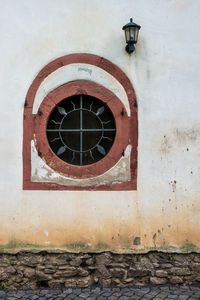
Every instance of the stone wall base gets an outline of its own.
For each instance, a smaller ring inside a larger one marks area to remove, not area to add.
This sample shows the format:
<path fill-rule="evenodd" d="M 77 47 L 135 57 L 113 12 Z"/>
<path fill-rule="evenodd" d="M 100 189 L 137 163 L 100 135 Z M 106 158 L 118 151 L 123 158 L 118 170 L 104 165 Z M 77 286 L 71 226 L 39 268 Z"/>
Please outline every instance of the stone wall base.
<path fill-rule="evenodd" d="M 36 288 L 44 288 L 46 287 L 55 288 L 63 286 L 68 287 L 86 287 L 97 284 L 102 286 L 127 285 L 156 284 L 200 284 L 200 254 L 196 253 L 183 254 L 173 253 L 150 252 L 146 254 L 114 254 L 109 252 L 99 253 L 78 253 L 80 254 L 61 252 L 58 253 L 45 251 L 21 251 L 15 254 L 8 254 L 4 253 L 0 254 L 0 288 L 5 289 Z"/>

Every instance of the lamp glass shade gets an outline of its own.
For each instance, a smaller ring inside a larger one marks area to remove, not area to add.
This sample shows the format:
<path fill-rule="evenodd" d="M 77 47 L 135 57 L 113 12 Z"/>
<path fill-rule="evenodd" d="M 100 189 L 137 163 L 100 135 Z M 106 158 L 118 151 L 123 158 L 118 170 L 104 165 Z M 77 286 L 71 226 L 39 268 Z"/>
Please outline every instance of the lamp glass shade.
<path fill-rule="evenodd" d="M 129 27 L 130 43 L 131 42 L 135 43 L 135 34 L 136 28 L 134 27 Z"/>
<path fill-rule="evenodd" d="M 125 33 L 126 43 L 137 43 L 139 28 L 137 27 L 128 27 L 125 29 Z"/>
<path fill-rule="evenodd" d="M 126 43 L 129 43 L 130 39 L 130 33 L 129 28 L 126 28 L 125 31 L 125 35 Z"/>
<path fill-rule="evenodd" d="M 137 26 L 135 29 L 135 43 L 137 43 L 139 31 L 139 28 Z"/>

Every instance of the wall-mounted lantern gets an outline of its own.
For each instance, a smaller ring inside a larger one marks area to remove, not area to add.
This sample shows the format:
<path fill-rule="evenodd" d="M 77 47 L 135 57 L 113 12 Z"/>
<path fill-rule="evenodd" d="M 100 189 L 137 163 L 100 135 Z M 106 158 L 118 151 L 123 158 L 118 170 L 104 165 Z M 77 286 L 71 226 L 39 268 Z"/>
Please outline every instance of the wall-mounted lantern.
<path fill-rule="evenodd" d="M 135 49 L 134 43 L 135 44 L 136 44 L 138 39 L 138 34 L 141 27 L 141 26 L 134 23 L 132 18 L 131 18 L 129 23 L 123 26 L 123 28 L 122 28 L 125 32 L 125 37 L 127 45 L 126 45 L 125 49 L 129 54 L 133 52 Z"/>

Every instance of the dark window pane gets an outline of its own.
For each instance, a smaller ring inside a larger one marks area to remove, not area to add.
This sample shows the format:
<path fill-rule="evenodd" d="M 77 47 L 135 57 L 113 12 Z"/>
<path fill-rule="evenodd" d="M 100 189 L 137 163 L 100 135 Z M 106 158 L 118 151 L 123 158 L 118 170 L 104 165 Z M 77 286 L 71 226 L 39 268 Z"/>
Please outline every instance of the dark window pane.
<path fill-rule="evenodd" d="M 91 96 L 79 95 L 65 99 L 58 104 L 51 113 L 47 125 L 47 137 L 52 151 L 61 159 L 68 163 L 76 165 L 86 165 L 94 163 L 102 159 L 108 153 L 112 146 L 115 138 L 115 129 L 116 131 L 115 122 L 112 113 L 105 103 Z"/>
<path fill-rule="evenodd" d="M 64 144 L 70 149 L 75 150 L 73 151 L 78 151 L 79 153 L 80 147 L 80 132 L 73 132 L 69 131 L 71 132 L 63 132 L 59 135 L 61 135 L 61 139 L 63 143 Z"/>
<path fill-rule="evenodd" d="M 103 133 L 98 131 L 93 131 L 91 132 L 83 132 L 83 151 L 92 150 L 100 141 Z"/>

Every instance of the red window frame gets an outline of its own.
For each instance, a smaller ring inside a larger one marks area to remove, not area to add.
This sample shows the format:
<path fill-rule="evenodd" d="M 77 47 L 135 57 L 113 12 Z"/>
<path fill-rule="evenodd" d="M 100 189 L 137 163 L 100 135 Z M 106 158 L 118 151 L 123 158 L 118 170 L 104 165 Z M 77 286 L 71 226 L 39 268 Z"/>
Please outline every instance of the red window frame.
<path fill-rule="evenodd" d="M 117 190 L 136 190 L 137 186 L 137 143 L 138 139 L 137 104 L 134 90 L 127 76 L 115 65 L 106 59 L 90 54 L 72 54 L 57 59 L 50 63 L 42 69 L 33 82 L 27 94 L 26 98 L 24 111 L 23 160 L 23 189 L 26 190 Z M 116 125 L 116 135 L 114 143 L 108 154 L 101 160 L 91 165 L 83 166 L 77 166 L 68 164 L 55 155 L 49 146 L 46 134 L 46 126 L 50 113 L 59 102 L 68 97 L 81 94 L 93 96 L 106 103 L 111 110 L 115 119 Z M 85 63 L 97 66 L 108 72 L 119 81 L 124 88 L 129 101 L 131 114 L 129 117 L 123 104 L 114 93 L 102 86 L 91 81 L 80 80 L 69 82 L 51 91 L 43 100 L 40 106 L 37 114 L 32 114 L 32 109 L 36 93 L 41 83 L 47 76 L 60 67 L 72 63 Z M 82 179 L 94 177 L 98 176 L 104 173 L 116 164 L 121 157 L 128 144 L 132 146 L 131 153 L 131 160 L 130 164 L 131 176 L 131 181 L 112 184 L 106 184 L 99 186 L 92 185 L 84 186 L 66 186 L 58 184 L 46 182 L 31 182 L 31 140 L 35 140 L 38 153 L 54 171 L 67 176 Z"/>

